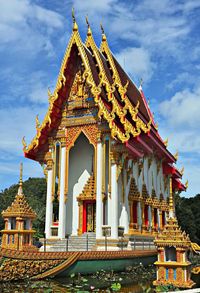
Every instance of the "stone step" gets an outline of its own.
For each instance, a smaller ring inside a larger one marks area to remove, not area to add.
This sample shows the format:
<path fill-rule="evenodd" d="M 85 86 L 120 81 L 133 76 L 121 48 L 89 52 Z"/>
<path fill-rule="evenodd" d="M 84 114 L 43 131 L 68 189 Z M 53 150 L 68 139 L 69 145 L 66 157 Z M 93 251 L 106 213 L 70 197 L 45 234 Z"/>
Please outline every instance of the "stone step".
<path fill-rule="evenodd" d="M 95 248 L 96 244 L 96 234 L 94 233 L 85 233 L 79 236 L 72 236 L 70 235 L 68 239 L 68 251 L 86 251 L 88 246 L 88 250 L 91 250 Z M 48 252 L 49 251 L 66 251 L 67 249 L 67 239 L 49 240 L 47 238 L 46 243 Z M 45 242 L 43 241 L 42 241 L 43 243 Z"/>

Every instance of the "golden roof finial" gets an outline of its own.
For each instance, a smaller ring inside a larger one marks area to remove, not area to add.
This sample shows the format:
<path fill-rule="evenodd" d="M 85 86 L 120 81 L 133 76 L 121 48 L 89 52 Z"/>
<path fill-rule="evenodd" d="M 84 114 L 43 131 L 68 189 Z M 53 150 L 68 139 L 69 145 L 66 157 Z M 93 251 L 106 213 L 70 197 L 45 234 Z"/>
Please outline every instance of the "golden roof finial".
<path fill-rule="evenodd" d="M 178 149 L 174 156 L 175 159 L 178 160 L 178 155 L 179 157 Z"/>
<path fill-rule="evenodd" d="M 186 190 L 188 188 L 189 184 L 188 179 L 185 184 Z"/>
<path fill-rule="evenodd" d="M 169 138 L 168 140 L 168 137 L 164 142 L 164 144 L 167 148 L 168 144 Z"/>
<path fill-rule="evenodd" d="M 89 22 L 88 17 L 87 15 L 86 18 L 86 23 L 88 27 L 87 35 L 91 35 L 92 33 Z"/>
<path fill-rule="evenodd" d="M 76 22 L 75 15 L 74 8 L 72 8 L 72 13 L 73 27 L 73 31 L 77 31 L 78 30 L 78 26 Z"/>
<path fill-rule="evenodd" d="M 36 118 L 36 128 L 37 130 L 40 126 L 39 117 L 38 119 L 39 115 L 37 113 Z"/>
<path fill-rule="evenodd" d="M 169 198 L 169 218 L 174 218 L 174 210 L 173 195 L 172 182 L 172 178 L 170 178 L 170 183 Z"/>
<path fill-rule="evenodd" d="M 102 41 L 106 41 L 106 37 L 104 29 L 102 23 L 100 23 L 100 27 L 102 32 Z"/>
<path fill-rule="evenodd" d="M 155 129 L 158 130 L 158 123 L 156 121 L 155 125 Z"/>
<path fill-rule="evenodd" d="M 141 79 L 140 77 L 140 83 L 139 90 L 142 90 L 143 82 L 144 82 L 142 77 Z"/>
<path fill-rule="evenodd" d="M 181 171 L 180 169 L 180 173 L 183 177 L 184 170 L 184 167 L 182 167 Z"/>
<path fill-rule="evenodd" d="M 27 144 L 25 140 L 25 135 L 22 139 L 23 149 L 24 151 L 27 147 Z"/>

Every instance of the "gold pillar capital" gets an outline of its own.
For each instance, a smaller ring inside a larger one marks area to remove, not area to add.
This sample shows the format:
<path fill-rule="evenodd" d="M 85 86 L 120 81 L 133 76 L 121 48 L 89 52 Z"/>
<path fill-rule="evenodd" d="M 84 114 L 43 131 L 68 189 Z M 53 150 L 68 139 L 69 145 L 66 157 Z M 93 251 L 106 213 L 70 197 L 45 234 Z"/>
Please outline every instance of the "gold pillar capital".
<path fill-rule="evenodd" d="M 97 142 L 101 142 L 102 138 L 102 134 L 101 131 L 97 131 Z"/>
<path fill-rule="evenodd" d="M 66 137 L 61 137 L 60 141 L 61 145 L 61 147 L 66 147 Z"/>
<path fill-rule="evenodd" d="M 47 161 L 47 165 L 46 169 L 48 170 L 52 170 L 53 166 L 53 160 L 52 159 L 48 159 Z"/>

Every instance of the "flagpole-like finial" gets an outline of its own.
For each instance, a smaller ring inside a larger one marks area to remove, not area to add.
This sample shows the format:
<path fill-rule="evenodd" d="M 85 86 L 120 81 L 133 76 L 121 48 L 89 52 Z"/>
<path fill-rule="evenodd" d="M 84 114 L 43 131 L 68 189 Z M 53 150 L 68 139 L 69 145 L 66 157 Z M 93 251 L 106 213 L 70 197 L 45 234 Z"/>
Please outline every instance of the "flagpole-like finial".
<path fill-rule="evenodd" d="M 89 22 L 88 17 L 87 15 L 86 18 L 86 23 L 88 27 L 88 31 L 87 34 L 88 36 L 92 34 L 92 33 Z"/>
<path fill-rule="evenodd" d="M 100 23 L 100 27 L 102 32 L 102 34 L 106 34 L 105 33 L 102 23 Z"/>
<path fill-rule="evenodd" d="M 174 208 L 173 195 L 172 182 L 172 178 L 170 178 L 170 183 L 169 198 L 169 218 L 174 218 Z"/>
<path fill-rule="evenodd" d="M 19 186 L 22 187 L 23 179 L 23 163 L 20 163 L 20 173 Z"/>
<path fill-rule="evenodd" d="M 78 25 L 77 25 L 75 16 L 74 7 L 72 7 L 72 13 L 73 27 L 73 31 L 77 31 L 78 29 Z"/>
<path fill-rule="evenodd" d="M 139 90 L 142 90 L 143 82 L 144 84 L 143 78 L 140 78 L 140 83 Z"/>
<path fill-rule="evenodd" d="M 72 18 L 74 24 L 76 21 L 75 16 L 74 7 L 72 7 Z"/>
<path fill-rule="evenodd" d="M 88 18 L 88 14 L 86 17 L 86 23 L 89 29 L 90 26 Z"/>
<path fill-rule="evenodd" d="M 104 29 L 102 23 L 100 23 L 100 27 L 102 32 L 102 41 L 106 41 L 106 37 Z"/>

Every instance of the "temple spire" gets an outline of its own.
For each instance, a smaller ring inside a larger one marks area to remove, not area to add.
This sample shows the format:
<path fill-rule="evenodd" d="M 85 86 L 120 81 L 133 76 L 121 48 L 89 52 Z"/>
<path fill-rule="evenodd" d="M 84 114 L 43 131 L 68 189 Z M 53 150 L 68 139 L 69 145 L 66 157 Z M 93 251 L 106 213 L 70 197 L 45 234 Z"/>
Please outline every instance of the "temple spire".
<path fill-rule="evenodd" d="M 174 206 L 173 197 L 172 182 L 172 178 L 170 178 L 170 186 L 169 201 L 169 218 L 174 218 Z"/>
<path fill-rule="evenodd" d="M 20 163 L 20 175 L 19 182 L 18 195 L 22 195 L 23 193 L 22 187 L 23 183 L 23 163 Z"/>

